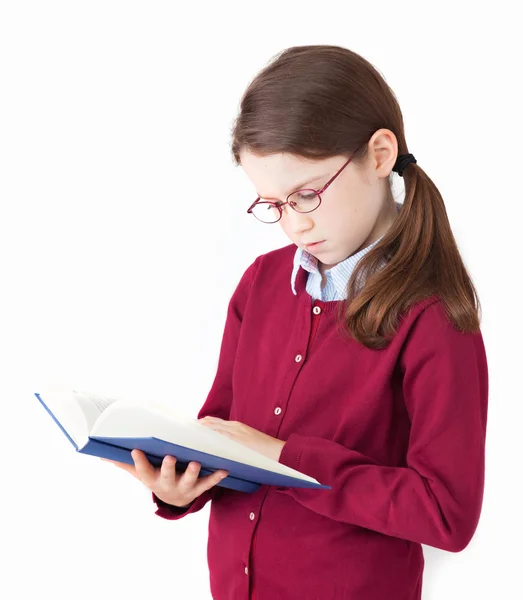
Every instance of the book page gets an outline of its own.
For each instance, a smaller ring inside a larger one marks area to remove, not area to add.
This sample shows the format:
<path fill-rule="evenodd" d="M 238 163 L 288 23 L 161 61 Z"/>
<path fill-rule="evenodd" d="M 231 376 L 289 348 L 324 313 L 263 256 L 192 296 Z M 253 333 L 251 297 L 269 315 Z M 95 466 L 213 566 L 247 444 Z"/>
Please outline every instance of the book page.
<path fill-rule="evenodd" d="M 86 418 L 88 428 L 90 431 L 96 420 L 102 413 L 105 409 L 118 400 L 118 398 L 103 396 L 95 392 L 72 390 L 74 397 L 74 399 L 80 407 Z"/>
<path fill-rule="evenodd" d="M 41 399 L 56 419 L 76 444 L 81 448 L 88 440 L 89 432 L 99 416 L 118 399 L 113 397 L 105 396 L 93 392 L 74 390 L 65 385 L 54 383 L 46 386 L 40 393 Z"/>
<path fill-rule="evenodd" d="M 151 405 L 126 401 L 123 400 L 106 409 L 92 428 L 91 435 L 103 437 L 153 437 L 183 446 L 253 466 L 317 483 L 315 479 L 265 456 L 201 424 L 197 420 L 184 417 L 176 417 L 174 411 L 167 412 Z"/>
<path fill-rule="evenodd" d="M 44 404 L 54 417 L 76 444 L 79 448 L 88 441 L 89 428 L 88 421 L 88 416 L 85 410 L 77 400 L 75 395 L 69 387 L 59 384 L 53 383 L 45 386 L 39 393 Z"/>

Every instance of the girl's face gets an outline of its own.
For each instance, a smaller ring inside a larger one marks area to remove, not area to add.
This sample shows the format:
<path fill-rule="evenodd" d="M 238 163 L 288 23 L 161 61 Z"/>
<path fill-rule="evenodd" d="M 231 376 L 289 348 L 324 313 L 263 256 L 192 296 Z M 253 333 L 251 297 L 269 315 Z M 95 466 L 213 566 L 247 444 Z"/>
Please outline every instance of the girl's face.
<path fill-rule="evenodd" d="M 283 214 L 279 224 L 293 243 L 319 259 L 321 272 L 332 267 L 372 243 L 387 231 L 397 215 L 396 206 L 389 190 L 388 178 L 397 156 L 395 137 L 391 138 L 385 133 L 380 137 L 377 131 L 371 140 L 366 165 L 359 168 L 353 163 L 349 163 L 321 196 L 323 200 L 317 209 L 309 213 L 298 213 L 287 205 L 283 207 Z M 299 188 L 321 189 L 349 157 L 337 156 L 321 160 L 311 160 L 284 153 L 262 156 L 243 150 L 240 155 L 242 167 L 253 184 L 258 195 L 265 200 L 285 202 L 288 194 L 299 189 L 297 185 L 307 182 Z M 315 242 L 323 242 L 311 249 L 307 245 Z"/>

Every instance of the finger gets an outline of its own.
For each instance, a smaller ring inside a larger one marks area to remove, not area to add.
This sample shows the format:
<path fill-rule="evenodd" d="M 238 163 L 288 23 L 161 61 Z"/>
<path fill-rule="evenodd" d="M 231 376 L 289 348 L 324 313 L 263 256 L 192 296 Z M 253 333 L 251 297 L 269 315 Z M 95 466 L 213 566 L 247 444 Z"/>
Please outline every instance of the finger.
<path fill-rule="evenodd" d="M 220 428 L 214 428 L 214 432 L 215 431 L 221 435 L 233 440 L 237 440 L 238 438 L 237 434 L 233 433 L 232 431 Z"/>
<path fill-rule="evenodd" d="M 227 471 L 222 470 L 218 470 L 213 473 L 207 476 L 199 478 L 199 479 L 195 486 L 195 490 L 198 496 L 202 494 L 205 491 L 215 486 L 221 481 L 228 475 Z"/>
<path fill-rule="evenodd" d="M 139 450 L 135 449 L 130 453 L 134 461 L 137 476 L 147 487 L 151 488 L 154 484 L 156 477 L 156 472 L 155 468 L 148 460 L 144 453 Z"/>
<path fill-rule="evenodd" d="M 195 461 L 190 461 L 185 470 L 180 481 L 180 484 L 189 489 L 194 487 L 198 479 L 199 473 L 201 469 L 201 464 Z"/>
<path fill-rule="evenodd" d="M 227 426 L 216 423 L 217 424 L 212 423 L 214 424 L 205 424 L 206 428 L 210 429 L 217 432 L 222 433 L 230 432 L 232 430 L 229 428 L 227 428 Z"/>
<path fill-rule="evenodd" d="M 175 468 L 177 460 L 175 456 L 166 455 L 162 461 L 160 472 L 160 481 L 161 485 L 167 487 L 171 487 L 175 484 L 176 480 L 176 470 Z"/>

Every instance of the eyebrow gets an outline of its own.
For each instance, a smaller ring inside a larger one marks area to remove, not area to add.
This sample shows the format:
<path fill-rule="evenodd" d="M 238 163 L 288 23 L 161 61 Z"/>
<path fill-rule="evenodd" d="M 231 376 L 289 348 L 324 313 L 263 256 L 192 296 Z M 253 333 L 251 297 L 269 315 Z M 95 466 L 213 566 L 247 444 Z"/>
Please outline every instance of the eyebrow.
<path fill-rule="evenodd" d="M 303 189 L 303 187 L 311 183 L 328 176 L 329 172 L 325 174 L 322 174 L 308 179 L 302 183 L 297 184 L 293 187 L 292 191 L 287 194 L 287 196 L 296 191 Z M 256 192 L 260 198 L 263 198 L 269 200 L 280 200 L 277 198 L 272 198 L 268 196 L 263 195 L 257 192 Z"/>

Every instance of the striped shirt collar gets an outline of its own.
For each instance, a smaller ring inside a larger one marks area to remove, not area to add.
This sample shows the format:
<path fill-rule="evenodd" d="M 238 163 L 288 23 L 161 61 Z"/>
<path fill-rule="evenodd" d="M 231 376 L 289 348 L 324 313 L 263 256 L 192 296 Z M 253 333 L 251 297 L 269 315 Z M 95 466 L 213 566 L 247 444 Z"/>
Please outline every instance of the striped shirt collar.
<path fill-rule="evenodd" d="M 307 291 L 315 298 L 325 300 L 342 300 L 346 298 L 347 286 L 348 282 L 353 271 L 359 260 L 375 246 L 384 236 L 382 236 L 374 242 L 330 269 L 326 270 L 325 275 L 327 281 L 325 286 L 322 290 L 322 277 L 318 266 L 319 260 L 311 254 L 304 250 L 298 247 L 294 257 L 293 270 L 291 276 L 291 289 L 295 296 L 297 293 L 295 287 L 297 275 L 300 267 L 301 267 L 310 273 L 307 282 Z M 403 204 L 396 202 L 398 213 Z"/>

